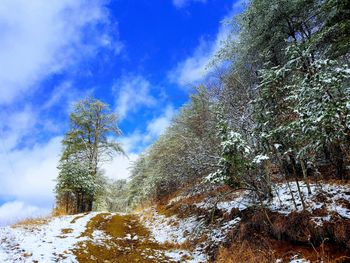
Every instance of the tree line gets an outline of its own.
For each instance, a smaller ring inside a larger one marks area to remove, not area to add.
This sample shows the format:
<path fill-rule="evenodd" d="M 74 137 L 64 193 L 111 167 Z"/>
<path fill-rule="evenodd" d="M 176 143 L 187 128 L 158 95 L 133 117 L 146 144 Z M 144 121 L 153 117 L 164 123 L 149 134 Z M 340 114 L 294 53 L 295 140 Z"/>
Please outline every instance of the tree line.
<path fill-rule="evenodd" d="M 337 179 L 349 178 L 350 146 L 350 81 L 349 54 L 350 32 L 350 0 L 251 0 L 244 12 L 226 21 L 231 28 L 230 33 L 211 63 L 213 67 L 225 66 L 205 82 L 196 86 L 189 100 L 172 121 L 170 127 L 133 163 L 130 181 L 107 182 L 99 173 L 99 164 L 117 153 L 123 153 L 120 145 L 110 141 L 108 134 L 120 135 L 119 129 L 115 126 L 116 116 L 109 112 L 106 105 L 97 101 L 89 100 L 79 103 L 71 115 L 71 129 L 63 141 L 64 149 L 60 163 L 60 173 L 56 190 L 59 200 L 73 200 L 65 203 L 74 205 L 74 212 L 90 211 L 97 196 L 103 196 L 103 202 L 114 209 L 123 209 L 136 206 L 146 201 L 157 200 L 187 185 L 200 182 L 208 184 L 226 184 L 234 189 L 241 188 L 252 190 L 259 199 L 272 197 L 272 182 L 276 176 L 287 181 L 295 180 L 299 187 L 299 180 L 307 181 L 321 176 L 325 167 Z"/>
<path fill-rule="evenodd" d="M 231 32 L 211 64 L 217 66 L 224 62 L 226 66 L 219 74 L 212 76 L 211 80 L 197 87 L 195 92 L 168 129 L 138 160 L 133 166 L 128 203 L 137 205 L 145 199 L 154 200 L 194 182 L 221 183 L 227 184 L 235 189 L 242 188 L 251 190 L 260 198 L 268 198 L 272 196 L 271 183 L 276 174 L 288 181 L 295 180 L 298 186 L 301 178 L 307 183 L 310 178 L 315 178 L 321 174 L 324 166 L 335 178 L 342 179 L 348 178 L 349 174 L 348 167 L 350 159 L 350 78 L 349 59 L 350 27 L 350 4 L 348 0 L 251 0 L 243 13 L 230 19 Z"/>

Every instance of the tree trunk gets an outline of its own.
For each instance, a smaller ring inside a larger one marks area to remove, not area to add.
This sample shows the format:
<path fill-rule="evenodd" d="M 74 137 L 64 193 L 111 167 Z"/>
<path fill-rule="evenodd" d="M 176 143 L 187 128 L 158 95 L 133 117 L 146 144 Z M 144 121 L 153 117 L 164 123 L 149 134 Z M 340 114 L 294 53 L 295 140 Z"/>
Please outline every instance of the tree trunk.
<path fill-rule="evenodd" d="M 77 193 L 76 196 L 76 206 L 75 213 L 80 213 L 81 205 L 81 198 L 80 193 Z"/>
<path fill-rule="evenodd" d="M 340 146 L 338 145 L 337 144 L 334 151 L 335 151 L 334 155 L 335 157 L 336 173 L 336 177 L 339 179 L 344 179 L 344 163 L 343 154 Z"/>
<path fill-rule="evenodd" d="M 297 187 L 298 192 L 300 197 L 303 209 L 304 210 L 306 210 L 306 205 L 304 201 L 304 197 L 302 192 L 300 186 L 297 175 L 296 170 L 295 161 L 294 157 L 291 157 L 291 161 L 292 165 L 293 173 Z"/>
<path fill-rule="evenodd" d="M 309 196 L 310 194 L 311 196 L 311 190 L 309 182 L 307 175 L 307 170 L 303 159 L 300 159 L 301 167 L 302 167 L 303 177 L 305 182 L 307 186 Z"/>
<path fill-rule="evenodd" d="M 66 192 L 65 194 L 66 198 L 64 199 L 66 199 L 65 204 L 65 210 L 66 214 L 69 214 L 69 200 L 70 202 L 69 197 L 69 193 Z"/>

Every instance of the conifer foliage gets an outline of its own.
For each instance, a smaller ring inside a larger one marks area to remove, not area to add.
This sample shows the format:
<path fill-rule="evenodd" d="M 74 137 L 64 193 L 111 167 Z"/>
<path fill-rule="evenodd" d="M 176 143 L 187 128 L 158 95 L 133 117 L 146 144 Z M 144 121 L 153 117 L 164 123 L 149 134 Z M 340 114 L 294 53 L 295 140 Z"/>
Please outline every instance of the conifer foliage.
<path fill-rule="evenodd" d="M 200 85 L 188 104 L 184 106 L 178 117 L 173 120 L 172 125 L 159 140 L 154 143 L 136 163 L 132 172 L 129 195 L 133 201 L 139 202 L 157 197 L 158 193 L 174 191 L 186 182 L 226 183 L 233 188 L 245 188 L 253 191 L 259 199 L 273 197 L 271 173 L 280 175 L 279 180 L 295 180 L 299 190 L 299 178 L 308 183 L 309 176 L 318 176 L 320 167 L 326 166 L 337 179 L 349 177 L 350 143 L 350 72 L 349 68 L 350 46 L 349 22 L 350 6 L 348 0 L 251 0 L 244 12 L 231 19 L 232 31 L 212 63 L 222 63 L 226 66 L 216 80 Z M 300 199 L 304 198 L 299 191 Z"/>
<path fill-rule="evenodd" d="M 121 146 L 114 140 L 118 136 L 122 134 L 116 123 L 117 119 L 116 115 L 110 111 L 107 105 L 96 99 L 92 98 L 88 98 L 75 103 L 73 112 L 70 115 L 70 129 L 66 134 L 62 142 L 63 150 L 59 166 L 59 174 L 56 187 L 57 205 L 62 207 L 68 213 L 77 213 L 89 211 L 93 210 L 93 204 L 96 199 L 96 194 L 101 192 L 104 186 L 100 165 L 104 162 L 111 160 L 115 154 L 123 153 Z"/>

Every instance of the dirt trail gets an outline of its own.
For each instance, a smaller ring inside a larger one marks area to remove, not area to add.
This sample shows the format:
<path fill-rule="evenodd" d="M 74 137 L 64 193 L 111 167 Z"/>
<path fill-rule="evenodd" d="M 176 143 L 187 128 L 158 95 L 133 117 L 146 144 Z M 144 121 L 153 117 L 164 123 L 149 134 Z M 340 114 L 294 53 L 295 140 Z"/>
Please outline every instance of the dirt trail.
<path fill-rule="evenodd" d="M 105 263 L 112 262 L 127 263 L 136 262 L 178 262 L 166 256 L 166 252 L 174 248 L 174 246 L 169 244 L 159 244 L 151 237 L 149 232 L 142 224 L 136 215 L 113 215 L 109 213 L 101 213 L 92 218 L 88 223 L 86 230 L 82 235 L 90 238 L 86 241 L 82 241 L 77 244 L 77 248 L 72 250 L 79 262 L 101 262 Z M 185 262 L 184 258 L 180 261 Z"/>

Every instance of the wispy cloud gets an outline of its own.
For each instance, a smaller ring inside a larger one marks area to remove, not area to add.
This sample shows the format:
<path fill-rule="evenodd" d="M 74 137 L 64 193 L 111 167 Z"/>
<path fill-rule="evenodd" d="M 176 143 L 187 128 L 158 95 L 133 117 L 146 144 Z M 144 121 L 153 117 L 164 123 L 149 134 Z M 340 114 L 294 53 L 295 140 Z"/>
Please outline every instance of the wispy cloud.
<path fill-rule="evenodd" d="M 210 67 L 210 64 L 226 39 L 228 35 L 228 30 L 226 26 L 222 25 L 219 30 L 219 31 L 214 40 L 207 40 L 202 37 L 199 41 L 199 45 L 195 49 L 192 55 L 181 61 L 177 64 L 175 68 L 171 70 L 168 74 L 169 79 L 173 82 L 185 87 L 193 85 L 203 80 L 212 72 L 213 68 Z"/>
<path fill-rule="evenodd" d="M 103 167 L 104 173 L 106 177 L 113 179 L 128 179 L 130 176 L 130 168 L 133 162 L 138 158 L 138 154 L 133 153 L 129 153 L 127 157 L 122 155 L 117 156 L 110 162 L 104 164 Z"/>
<path fill-rule="evenodd" d="M 208 1 L 206 0 L 172 0 L 173 4 L 176 8 L 182 8 L 186 6 L 191 2 L 198 2 L 205 3 Z"/>
<path fill-rule="evenodd" d="M 0 111 L 0 117 L 2 121 L 0 124 L 0 150 L 7 152 L 9 152 L 18 146 L 24 140 L 26 136 L 32 134 L 33 130 L 37 124 L 38 120 L 37 116 L 37 112 L 29 105 L 25 105 L 20 109 L 13 111 L 4 110 Z M 1 170 L 0 173 L 1 176 Z"/>
<path fill-rule="evenodd" d="M 150 141 L 158 137 L 165 132 L 165 131 L 169 126 L 176 113 L 176 111 L 172 105 L 167 105 L 163 113 L 159 116 L 149 121 L 147 125 L 147 133 L 145 137 L 144 135 L 144 140 L 149 141 Z"/>
<path fill-rule="evenodd" d="M 49 214 L 50 210 L 31 205 L 21 201 L 12 201 L 4 204 L 0 206 L 0 226 L 4 226 L 3 225 L 15 223 L 16 221 L 25 219 L 29 218 L 33 218 Z"/>
<path fill-rule="evenodd" d="M 116 112 L 118 115 L 119 120 L 123 120 L 129 112 L 135 112 L 142 106 L 150 107 L 155 106 L 157 102 L 155 98 L 151 94 L 151 86 L 150 82 L 143 77 L 138 75 L 128 75 L 124 76 L 114 84 L 114 89 L 117 94 L 116 101 Z"/>
<path fill-rule="evenodd" d="M 78 63 L 81 59 L 95 54 L 100 47 L 113 49 L 120 53 L 122 44 L 109 33 L 110 28 L 107 11 L 104 7 L 104 1 L 62 0 L 47 1 L 43 0 L 32 1 L 18 0 L 5 0 L 0 2 L 0 26 L 1 30 L 0 43 L 0 104 L 11 103 L 14 99 L 23 98 L 36 89 L 42 80 L 54 73 L 61 72 Z M 97 29 L 105 28 L 103 32 Z"/>
<path fill-rule="evenodd" d="M 172 82 L 177 84 L 183 87 L 191 86 L 195 85 L 204 80 L 214 71 L 215 67 L 212 67 L 211 63 L 224 44 L 228 37 L 230 33 L 231 27 L 225 21 L 230 18 L 241 9 L 243 4 L 246 3 L 246 0 L 241 0 L 234 3 L 230 12 L 224 17 L 219 25 L 217 33 L 211 40 L 206 37 L 201 37 L 197 46 L 194 50 L 191 56 L 188 57 L 177 63 L 177 64 L 173 69 L 168 72 L 168 77 Z"/>
<path fill-rule="evenodd" d="M 171 123 L 172 118 L 173 119 L 177 112 L 171 104 L 170 105 L 165 106 L 163 111 L 162 111 L 155 117 L 151 119 L 146 123 L 146 127 L 144 131 L 136 130 L 128 136 L 123 137 L 119 140 L 128 153 L 138 153 L 143 150 L 151 143 L 161 135 L 162 135 Z"/>
<path fill-rule="evenodd" d="M 54 197 L 53 189 L 55 184 L 55 179 L 58 173 L 57 166 L 61 150 L 62 129 L 65 125 L 61 123 L 57 115 L 50 115 L 50 111 L 54 106 L 62 109 L 61 115 L 65 115 L 69 110 L 71 103 L 90 91 L 85 87 L 83 91 L 75 87 L 74 74 L 80 74 L 82 62 L 91 61 L 101 50 L 105 50 L 112 54 L 119 54 L 123 47 L 116 30 L 117 26 L 110 16 L 106 7 L 108 1 L 100 0 L 93 1 L 79 0 L 55 0 L 51 1 L 41 0 L 32 1 L 18 0 L 5 0 L 0 2 L 0 108 L 0 158 L 1 162 L 0 179 L 0 200 L 15 200 L 0 207 L 0 221 L 11 220 L 4 217 L 3 212 L 8 210 L 9 215 L 13 218 L 25 217 L 42 210 L 36 207 L 52 208 Z M 52 82 L 57 86 L 49 91 L 46 85 L 45 93 L 37 97 L 41 84 L 58 73 L 63 77 L 59 86 L 58 81 Z"/>
<path fill-rule="evenodd" d="M 38 143 L 33 146 L 28 147 L 24 147 L 20 149 L 13 149 L 10 151 L 0 151 L 0 158 L 2 161 L 2 168 L 0 174 L 1 185 L 0 186 L 0 196 L 5 196 L 10 197 L 15 200 L 25 200 L 34 203 L 44 203 L 51 206 L 53 199 L 54 180 L 57 175 L 56 165 L 57 166 L 61 149 L 61 144 L 60 144 L 62 137 L 54 137 L 46 143 Z"/>
<path fill-rule="evenodd" d="M 119 140 L 127 154 L 127 157 L 120 155 L 115 158 L 111 162 L 104 164 L 102 168 L 103 168 L 107 177 L 115 179 L 127 179 L 130 175 L 130 168 L 132 164 L 137 158 L 140 152 L 141 152 L 146 148 L 156 139 L 165 132 L 165 131 L 169 126 L 176 113 L 176 111 L 172 105 L 167 105 L 163 111 L 159 115 L 152 119 L 147 122 L 145 131 L 135 131 L 129 135 L 123 137 Z"/>

